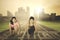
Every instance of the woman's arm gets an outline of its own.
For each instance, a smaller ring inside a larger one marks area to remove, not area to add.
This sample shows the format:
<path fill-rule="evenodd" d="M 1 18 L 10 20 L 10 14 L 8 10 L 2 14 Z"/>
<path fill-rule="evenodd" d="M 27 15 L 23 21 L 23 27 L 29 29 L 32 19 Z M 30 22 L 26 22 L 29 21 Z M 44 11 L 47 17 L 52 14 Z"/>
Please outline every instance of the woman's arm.
<path fill-rule="evenodd" d="M 17 22 L 17 28 L 20 29 L 21 25 Z"/>
<path fill-rule="evenodd" d="M 21 30 L 20 32 L 21 26 L 17 21 L 17 33 L 20 34 Z"/>

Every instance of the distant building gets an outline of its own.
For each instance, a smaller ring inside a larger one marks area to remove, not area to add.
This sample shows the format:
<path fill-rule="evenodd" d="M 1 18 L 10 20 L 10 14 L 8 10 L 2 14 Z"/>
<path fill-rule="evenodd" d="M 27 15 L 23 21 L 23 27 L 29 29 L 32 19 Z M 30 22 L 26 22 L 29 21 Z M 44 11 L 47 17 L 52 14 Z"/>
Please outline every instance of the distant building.
<path fill-rule="evenodd" d="M 13 17 L 13 14 L 9 11 L 7 11 L 7 16 L 9 17 Z"/>
<path fill-rule="evenodd" d="M 18 16 L 18 12 L 15 12 L 16 19 Z"/>
<path fill-rule="evenodd" d="M 35 18 L 35 20 L 39 20 L 39 14 L 38 16 L 36 12 L 35 11 L 33 15 Z"/>
<path fill-rule="evenodd" d="M 15 15 L 19 21 L 23 21 L 28 19 L 29 15 L 29 11 L 30 11 L 29 7 L 26 8 L 26 10 L 22 7 L 18 8 L 18 10 L 19 11 L 15 12 Z"/>
<path fill-rule="evenodd" d="M 30 8 L 28 7 L 26 7 L 26 11 L 27 17 L 28 19 L 30 15 Z"/>
<path fill-rule="evenodd" d="M 42 20 L 46 21 L 44 20 L 49 21 L 60 21 L 60 15 L 56 16 L 56 13 L 51 13 L 51 15 L 47 14 L 43 12 L 40 14 L 39 15 L 39 19 Z"/>
<path fill-rule="evenodd" d="M 41 13 L 39 15 L 39 19 L 42 20 L 49 20 L 50 16 L 49 14 L 45 13 L 44 8 Z"/>
<path fill-rule="evenodd" d="M 60 21 L 60 15 L 59 15 L 55 17 L 56 22 L 57 21 Z"/>
<path fill-rule="evenodd" d="M 54 21 L 56 16 L 56 13 L 51 13 L 51 20 Z"/>

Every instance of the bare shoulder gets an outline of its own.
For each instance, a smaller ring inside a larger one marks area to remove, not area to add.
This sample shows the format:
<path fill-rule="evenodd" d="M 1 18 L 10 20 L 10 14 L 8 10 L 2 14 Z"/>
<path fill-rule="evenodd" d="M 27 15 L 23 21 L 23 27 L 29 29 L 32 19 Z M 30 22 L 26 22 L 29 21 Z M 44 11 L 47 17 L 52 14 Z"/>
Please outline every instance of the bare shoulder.
<path fill-rule="evenodd" d="M 16 24 L 19 24 L 19 22 L 16 22 Z"/>

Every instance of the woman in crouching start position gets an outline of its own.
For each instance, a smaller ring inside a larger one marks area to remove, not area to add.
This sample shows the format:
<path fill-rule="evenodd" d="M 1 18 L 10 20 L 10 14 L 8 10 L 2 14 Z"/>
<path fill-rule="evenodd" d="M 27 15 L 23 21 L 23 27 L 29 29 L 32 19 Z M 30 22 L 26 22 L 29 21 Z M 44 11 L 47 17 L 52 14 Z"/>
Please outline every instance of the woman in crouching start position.
<path fill-rule="evenodd" d="M 19 34 L 19 23 L 17 21 L 16 17 L 12 17 L 9 23 L 9 26 L 10 34 Z"/>
<path fill-rule="evenodd" d="M 34 17 L 30 17 L 29 22 L 28 32 L 31 38 L 34 34 L 35 28 L 34 21 Z"/>

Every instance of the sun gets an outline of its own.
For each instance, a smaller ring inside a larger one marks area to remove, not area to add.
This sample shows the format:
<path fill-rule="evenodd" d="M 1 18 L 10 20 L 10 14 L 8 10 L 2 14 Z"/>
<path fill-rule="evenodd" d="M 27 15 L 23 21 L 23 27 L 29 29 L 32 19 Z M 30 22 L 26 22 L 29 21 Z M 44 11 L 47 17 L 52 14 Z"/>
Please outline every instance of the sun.
<path fill-rule="evenodd" d="M 35 7 L 35 11 L 38 15 L 39 14 L 43 11 L 43 8 L 41 7 L 37 7 L 36 9 Z"/>
<path fill-rule="evenodd" d="M 41 7 L 36 7 L 32 8 L 31 6 L 30 12 L 30 16 L 34 16 L 34 14 L 35 14 L 39 15 L 43 10 L 43 8 Z"/>

